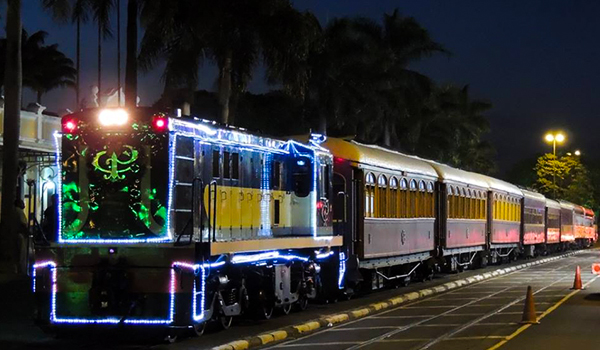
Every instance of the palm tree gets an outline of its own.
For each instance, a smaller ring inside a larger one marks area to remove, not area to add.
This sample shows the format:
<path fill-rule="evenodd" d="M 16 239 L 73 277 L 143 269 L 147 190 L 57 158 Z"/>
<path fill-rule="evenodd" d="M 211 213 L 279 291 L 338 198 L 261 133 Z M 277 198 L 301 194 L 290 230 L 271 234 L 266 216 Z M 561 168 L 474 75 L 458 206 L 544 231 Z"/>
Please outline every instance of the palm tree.
<path fill-rule="evenodd" d="M 29 87 L 37 93 L 37 102 L 41 104 L 42 96 L 51 90 L 61 87 L 68 87 L 75 88 L 77 72 L 73 66 L 73 61 L 65 56 L 58 48 L 57 44 L 47 46 L 43 46 L 47 33 L 40 31 L 35 33 L 29 38 L 24 30 L 23 33 L 23 46 L 22 50 L 24 75 L 23 76 L 23 86 Z"/>
<path fill-rule="evenodd" d="M 22 83 L 24 87 L 29 87 L 37 93 L 37 102 L 41 104 L 41 98 L 44 93 L 59 87 L 75 87 L 76 73 L 72 60 L 66 57 L 62 52 L 58 50 L 58 45 L 43 45 L 48 34 L 43 31 L 38 31 L 29 36 L 25 30 L 22 30 L 21 42 L 22 46 L 21 51 L 23 72 L 22 79 Z M 0 39 L 0 57 L 6 56 L 7 43 L 7 39 Z M 5 71 L 3 67 L 0 71 L 0 79 L 4 79 L 5 75 Z"/>
<path fill-rule="evenodd" d="M 438 52 L 446 52 L 443 47 L 432 40 L 427 32 L 412 17 L 401 17 L 396 9 L 391 15 L 384 15 L 383 25 L 373 20 L 361 17 L 335 19 L 323 30 L 320 43 L 316 45 L 307 61 L 311 79 L 307 89 L 312 92 L 307 101 L 307 110 L 319 118 L 319 131 L 325 132 L 328 123 L 333 133 L 356 134 L 363 140 L 373 142 L 381 142 L 387 145 L 399 146 L 396 136 L 398 122 L 407 116 L 410 100 L 429 94 L 431 83 L 428 78 L 407 68 L 408 64 Z"/>
<path fill-rule="evenodd" d="M 115 0 L 89 0 L 94 19 L 98 25 L 97 36 L 97 59 L 98 61 L 97 66 L 98 72 L 97 82 L 99 93 L 102 93 L 102 44 L 103 40 L 112 37 L 112 32 L 110 28 L 110 15 L 115 5 Z"/>
<path fill-rule="evenodd" d="M 91 0 L 42 0 L 42 6 L 51 12 L 55 20 L 59 22 L 65 22 L 69 20 L 76 25 L 76 57 L 75 61 L 76 77 L 75 87 L 76 97 L 76 105 L 78 109 L 81 101 L 80 96 L 80 72 L 81 50 L 81 25 L 88 21 L 91 10 Z"/>
<path fill-rule="evenodd" d="M 137 0 L 128 0 L 127 15 L 127 29 L 126 43 L 127 47 L 126 52 L 126 65 L 125 88 L 125 105 L 129 107 L 135 107 L 137 103 L 137 62 L 138 26 L 137 20 L 139 9 L 139 4 Z"/>
<path fill-rule="evenodd" d="M 4 84 L 5 90 L 3 137 L 2 182 L 2 196 L 0 218 L 2 225 L 2 255 L 11 265 L 16 266 L 17 251 L 16 244 L 16 224 L 17 220 L 15 216 L 14 203 L 16 196 L 19 149 L 21 96 L 22 84 L 21 47 L 21 0 L 8 0 L 6 19 L 6 33 L 7 37 Z"/>
<path fill-rule="evenodd" d="M 286 77 L 286 58 L 300 54 L 297 43 L 283 38 L 288 33 L 292 38 L 299 38 L 289 26 L 302 22 L 303 15 L 294 9 L 288 0 L 250 0 L 246 1 L 226 0 L 216 2 L 205 0 L 195 1 L 191 0 L 171 1 L 146 1 L 141 11 L 142 23 L 145 30 L 140 53 L 141 67 L 146 70 L 151 69 L 160 59 L 166 62 L 163 78 L 165 82 L 165 94 L 182 87 L 193 90 L 198 82 L 198 69 L 207 59 L 216 64 L 219 72 L 217 79 L 218 97 L 220 108 L 220 118 L 223 123 L 231 123 L 230 112 L 232 99 L 246 90 L 247 85 L 253 75 L 253 70 L 259 62 L 265 63 L 268 75 L 272 80 Z M 293 19 L 282 24 L 281 18 Z"/>

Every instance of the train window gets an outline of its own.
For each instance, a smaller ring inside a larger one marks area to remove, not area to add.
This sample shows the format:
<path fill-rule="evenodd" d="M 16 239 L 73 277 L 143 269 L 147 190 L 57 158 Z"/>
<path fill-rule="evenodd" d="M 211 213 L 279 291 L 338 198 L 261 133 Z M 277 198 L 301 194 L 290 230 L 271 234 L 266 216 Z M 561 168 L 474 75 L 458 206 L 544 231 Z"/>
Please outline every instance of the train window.
<path fill-rule="evenodd" d="M 424 181 L 420 181 L 419 184 L 419 193 L 417 194 L 418 198 L 418 211 L 417 216 L 420 217 L 426 217 L 427 215 L 427 199 L 425 191 L 426 191 L 426 185 Z"/>
<path fill-rule="evenodd" d="M 272 185 L 272 189 L 278 189 L 280 188 L 281 176 L 281 162 L 277 161 L 273 161 L 272 164 L 272 182 L 271 180 Z"/>
<path fill-rule="evenodd" d="M 375 187 L 374 189 L 375 182 L 375 178 L 372 173 L 368 173 L 365 177 L 365 217 L 374 217 L 374 195 Z"/>
<path fill-rule="evenodd" d="M 390 190 L 389 196 L 388 217 L 395 218 L 399 217 L 398 212 L 398 181 L 396 177 L 391 177 L 390 179 L 389 186 Z"/>
<path fill-rule="evenodd" d="M 303 165 L 298 164 L 294 167 L 293 180 L 294 185 L 293 186 L 294 194 L 299 197 L 305 197 L 309 195 L 311 191 L 312 187 L 311 170 L 312 166 L 309 160 L 305 162 L 301 163 Z"/>
<path fill-rule="evenodd" d="M 239 179 L 240 177 L 239 168 L 240 158 L 238 153 L 232 153 L 231 156 L 231 178 L 234 179 Z"/>
<path fill-rule="evenodd" d="M 407 189 L 408 185 L 407 184 L 407 180 L 403 178 L 402 180 L 401 178 L 400 184 L 400 188 L 403 189 Z"/>
<path fill-rule="evenodd" d="M 230 153 L 226 151 L 225 151 L 223 155 L 223 177 L 224 179 L 229 178 L 231 177 L 230 170 Z"/>
<path fill-rule="evenodd" d="M 219 178 L 220 176 L 220 168 L 219 164 L 220 158 L 220 153 L 218 150 L 214 150 L 212 153 L 212 174 L 213 178 Z"/>
<path fill-rule="evenodd" d="M 487 215 L 487 198 L 486 200 L 484 196 L 484 199 L 482 199 L 481 218 L 483 219 L 486 219 Z"/>
<path fill-rule="evenodd" d="M 454 206 L 453 200 L 454 202 L 453 190 L 452 186 L 448 186 L 447 189 L 447 217 L 450 218 L 454 218 L 453 212 Z"/>
<path fill-rule="evenodd" d="M 399 217 L 402 218 L 407 218 L 408 216 L 408 193 L 407 186 L 408 188 L 408 183 L 406 179 L 402 178 L 399 183 L 400 188 L 399 195 Z"/>
<path fill-rule="evenodd" d="M 274 201 L 274 225 L 279 225 L 280 223 L 280 201 L 281 200 L 277 199 L 275 200 Z"/>
<path fill-rule="evenodd" d="M 378 184 L 377 188 L 376 197 L 378 197 L 377 204 L 377 217 L 387 217 L 387 178 L 383 175 L 378 176 Z"/>

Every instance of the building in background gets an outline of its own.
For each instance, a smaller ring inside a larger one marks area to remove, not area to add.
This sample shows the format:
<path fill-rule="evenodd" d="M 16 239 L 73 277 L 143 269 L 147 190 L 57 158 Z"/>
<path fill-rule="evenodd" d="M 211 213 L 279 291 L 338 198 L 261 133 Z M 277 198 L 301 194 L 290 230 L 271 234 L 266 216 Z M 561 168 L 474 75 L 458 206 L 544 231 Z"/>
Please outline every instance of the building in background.
<path fill-rule="evenodd" d="M 29 225 L 41 224 L 43 212 L 48 204 L 48 200 L 57 190 L 59 172 L 56 166 L 56 151 L 54 137 L 54 133 L 60 131 L 61 124 L 60 117 L 56 114 L 45 112 L 45 107 L 35 104 L 31 104 L 27 108 L 21 111 L 20 144 L 20 172 L 17 183 L 17 197 L 25 202 L 25 212 L 29 220 Z M 0 106 L 0 152 L 3 151 L 3 143 L 4 105 L 2 100 Z M 0 170 L 2 165 L 2 157 L 0 157 Z"/>

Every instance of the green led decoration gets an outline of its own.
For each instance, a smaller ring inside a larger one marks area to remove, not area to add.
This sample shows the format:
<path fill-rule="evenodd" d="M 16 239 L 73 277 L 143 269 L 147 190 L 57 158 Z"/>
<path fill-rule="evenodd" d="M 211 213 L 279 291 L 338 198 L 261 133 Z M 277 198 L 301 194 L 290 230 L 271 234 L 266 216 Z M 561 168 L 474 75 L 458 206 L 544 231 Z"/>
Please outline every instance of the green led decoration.
<path fill-rule="evenodd" d="M 61 208 L 61 240 L 66 241 L 82 240 L 91 242 L 97 240 L 154 239 L 165 237 L 168 232 L 167 224 L 168 162 L 168 134 L 156 135 L 150 124 L 136 122 L 131 125 L 131 129 L 120 132 L 106 131 L 94 123 L 80 122 L 76 135 L 63 135 L 61 149 L 62 183 Z M 85 121 L 86 117 L 79 118 Z"/>
<path fill-rule="evenodd" d="M 96 154 L 92 163 L 96 170 L 105 173 L 104 179 L 114 181 L 126 179 L 124 173 L 132 170 L 131 164 L 132 164 L 138 159 L 138 151 L 131 146 L 125 145 L 126 150 L 121 153 L 129 157 L 127 160 L 120 160 L 116 152 L 112 152 L 112 155 L 108 159 L 101 161 L 104 156 L 107 155 L 107 151 L 101 151 Z M 107 168 L 102 167 L 101 163 L 107 166 Z M 121 164 L 124 167 L 120 169 Z"/>

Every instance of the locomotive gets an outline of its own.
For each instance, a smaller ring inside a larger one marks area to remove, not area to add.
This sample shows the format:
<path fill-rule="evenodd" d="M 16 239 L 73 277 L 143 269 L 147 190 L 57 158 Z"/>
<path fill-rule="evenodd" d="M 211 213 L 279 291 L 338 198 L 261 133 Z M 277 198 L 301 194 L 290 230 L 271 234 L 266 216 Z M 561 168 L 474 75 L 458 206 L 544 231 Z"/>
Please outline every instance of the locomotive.
<path fill-rule="evenodd" d="M 287 315 L 294 307 L 303 310 L 311 299 L 330 300 L 391 285 L 406 284 L 415 278 L 429 278 L 438 270 L 456 271 L 564 249 L 575 245 L 587 246 L 597 239 L 593 211 L 571 203 L 554 201 L 500 180 L 375 146 L 317 135 L 276 139 L 193 117 L 168 115 L 146 108 L 126 109 L 87 109 L 62 118 L 62 132 L 55 135 L 59 178 L 56 229 L 49 244 L 37 244 L 32 272 L 37 324 L 51 329 L 83 325 L 162 327 L 172 336 L 183 329 L 199 336 L 210 321 L 227 330 L 235 317 L 245 314 L 267 319 L 277 310 Z"/>

